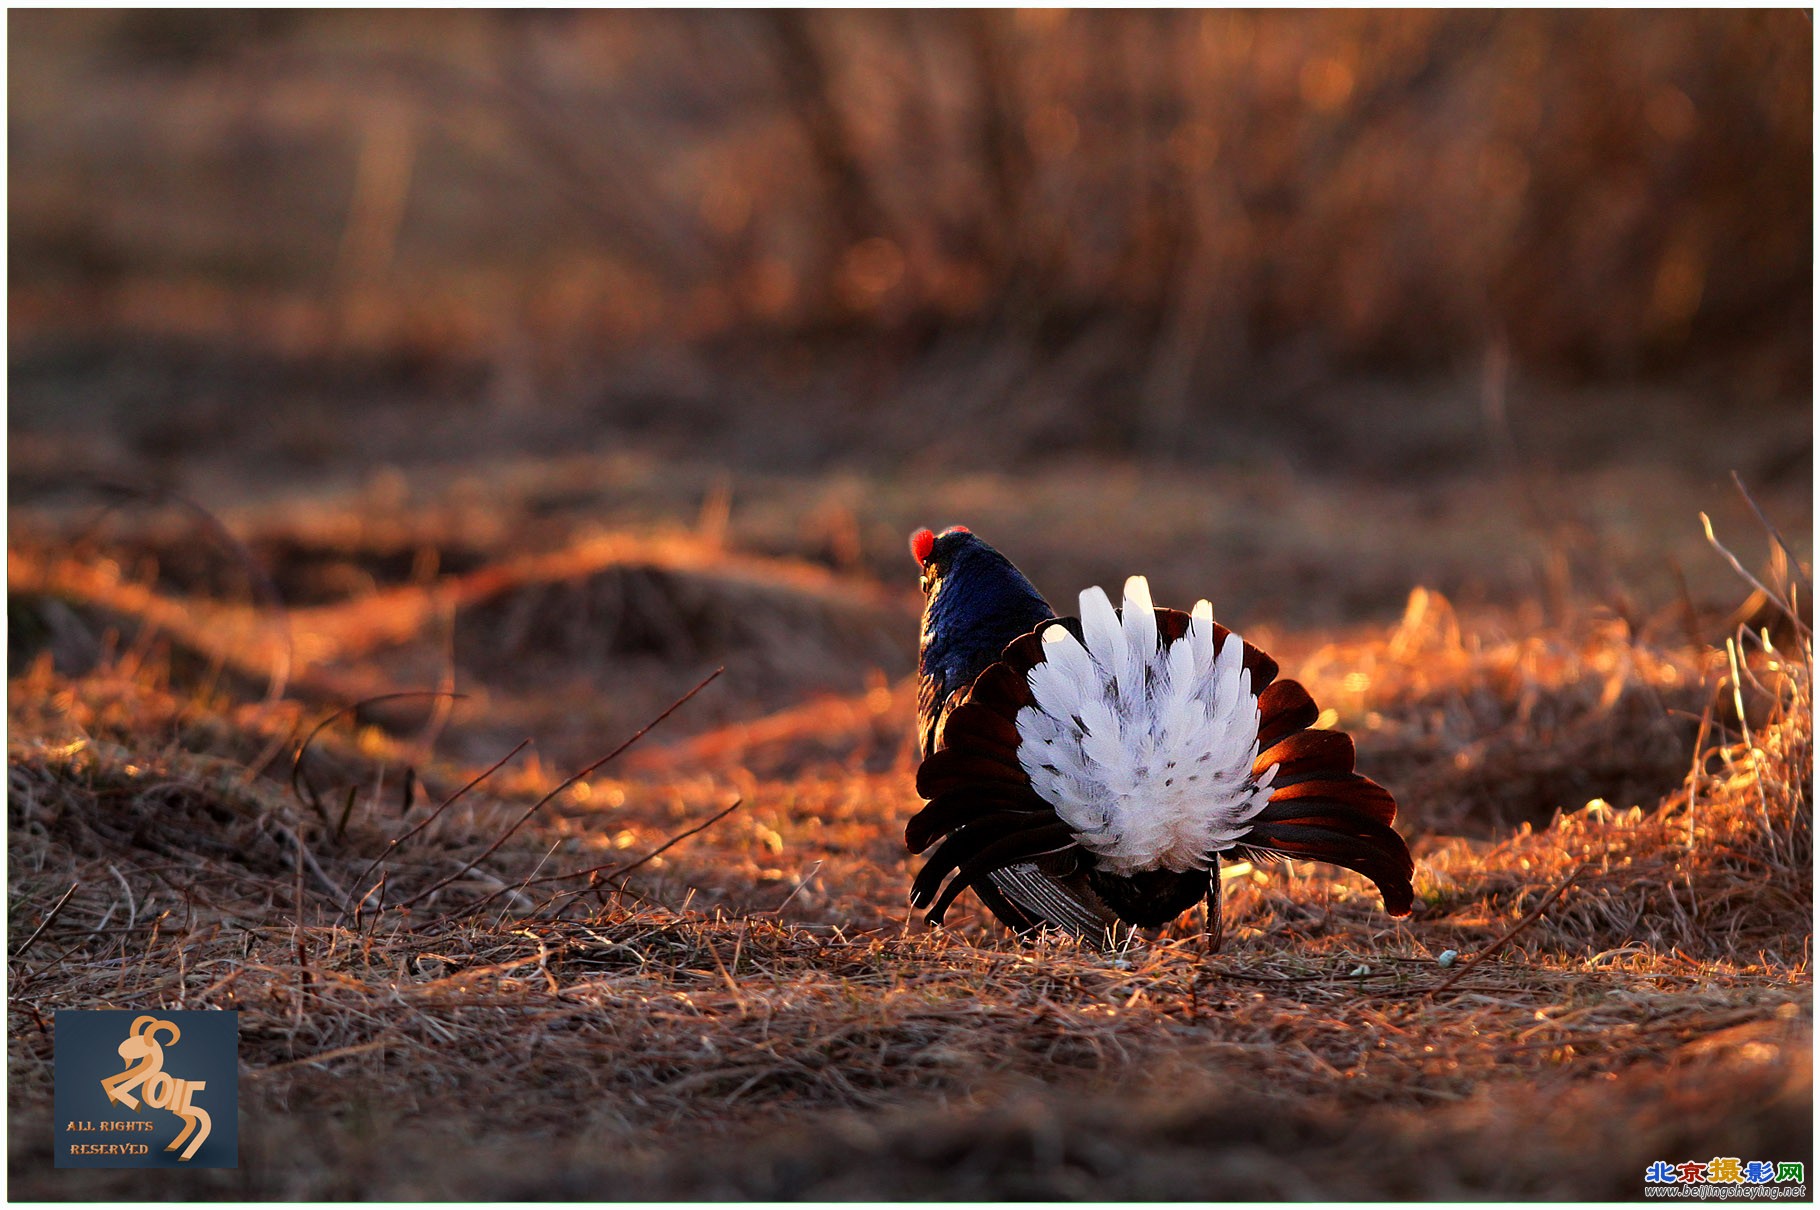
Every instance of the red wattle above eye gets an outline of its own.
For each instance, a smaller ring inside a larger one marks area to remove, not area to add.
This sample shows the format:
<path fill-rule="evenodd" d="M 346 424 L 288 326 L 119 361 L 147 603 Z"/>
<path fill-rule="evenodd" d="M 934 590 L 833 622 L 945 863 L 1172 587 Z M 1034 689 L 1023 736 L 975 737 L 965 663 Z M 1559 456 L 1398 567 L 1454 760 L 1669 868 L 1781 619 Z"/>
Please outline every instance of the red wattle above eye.
<path fill-rule="evenodd" d="M 926 562 L 931 555 L 935 539 L 933 532 L 927 528 L 920 528 L 910 536 L 910 550 L 919 565 Z"/>

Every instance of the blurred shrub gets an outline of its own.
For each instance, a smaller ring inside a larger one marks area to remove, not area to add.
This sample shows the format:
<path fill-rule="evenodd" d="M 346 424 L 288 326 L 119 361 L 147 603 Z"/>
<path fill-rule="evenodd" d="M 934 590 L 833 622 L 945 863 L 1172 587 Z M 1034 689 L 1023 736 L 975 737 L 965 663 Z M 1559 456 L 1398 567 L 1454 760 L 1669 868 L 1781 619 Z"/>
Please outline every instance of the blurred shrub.
<path fill-rule="evenodd" d="M 783 333 L 805 338 L 888 335 L 902 351 L 963 331 L 1062 355 L 1093 342 L 1117 351 L 1140 428 L 1167 439 L 1199 399 L 1259 375 L 1443 371 L 1503 347 L 1522 366 L 1569 378 L 1633 378 L 1719 364 L 1767 392 L 1805 394 L 1811 369 L 1811 23 L 1802 12 L 879 12 L 137 14 L 24 11 L 11 14 L 11 222 L 14 337 L 84 323 L 223 334 L 306 352 L 326 343 L 434 356 L 505 347 L 558 366 L 617 347 Z"/>

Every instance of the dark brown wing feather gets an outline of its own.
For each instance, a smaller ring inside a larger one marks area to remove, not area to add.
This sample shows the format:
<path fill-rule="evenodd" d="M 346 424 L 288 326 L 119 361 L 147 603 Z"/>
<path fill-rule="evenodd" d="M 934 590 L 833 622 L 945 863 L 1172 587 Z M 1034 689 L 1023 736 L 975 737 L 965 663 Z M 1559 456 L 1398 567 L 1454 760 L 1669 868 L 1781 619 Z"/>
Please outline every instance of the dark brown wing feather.
<path fill-rule="evenodd" d="M 1318 708 L 1302 686 L 1292 680 L 1273 684 L 1260 698 L 1260 745 L 1268 741 L 1253 766 L 1259 778 L 1276 765 L 1272 794 L 1240 844 L 1250 852 L 1329 862 L 1362 873 L 1376 883 L 1391 916 L 1407 915 L 1413 904 L 1413 862 L 1404 839 L 1391 827 L 1396 817 L 1396 801 L 1382 786 L 1354 771 L 1355 745 L 1347 733 L 1307 729 L 1319 716 Z"/>
<path fill-rule="evenodd" d="M 1005 814 L 1024 814 L 1036 817 L 1036 822 L 1046 822 L 1055 818 L 1053 811 L 1026 786 L 1021 790 L 994 783 L 979 788 L 951 791 L 932 801 L 906 824 L 905 841 L 911 852 L 921 853 L 941 837 L 972 822 Z"/>
<path fill-rule="evenodd" d="M 969 699 L 1004 714 L 1014 722 L 1018 710 L 1035 702 L 1024 676 L 1029 668 L 1017 669 L 1003 661 L 988 666 L 974 683 Z"/>
<path fill-rule="evenodd" d="M 1250 643 L 1242 640 L 1244 653 L 1243 666 L 1251 672 L 1251 689 L 1254 694 L 1259 693 L 1274 682 L 1279 670 L 1278 665 L 1274 659 Z M 1222 645 L 1225 640 L 1225 634 L 1221 634 L 1217 637 Z M 1216 630 L 1224 629 L 1216 625 Z"/>
<path fill-rule="evenodd" d="M 916 779 L 917 793 L 928 800 L 956 790 L 964 790 L 984 782 L 994 782 L 1028 786 L 1028 777 L 1016 763 L 1008 764 L 992 756 L 956 747 L 946 747 L 926 758 L 919 767 Z"/>
<path fill-rule="evenodd" d="M 1322 817 L 1319 822 L 1267 822 L 1256 825 L 1241 843 L 1248 850 L 1336 864 L 1367 876 L 1377 885 L 1383 897 L 1386 910 L 1392 916 L 1408 915 L 1413 905 L 1413 863 L 1402 837 L 1389 826 L 1363 816 L 1348 814 L 1340 818 Z"/>
<path fill-rule="evenodd" d="M 1253 772 L 1261 778 L 1274 764 L 1273 793 L 1240 845 L 1257 856 L 1272 854 L 1329 862 L 1364 874 L 1377 884 L 1391 915 L 1405 915 L 1413 904 L 1413 863 L 1403 838 L 1391 827 L 1397 813 L 1394 798 L 1378 784 L 1354 772 L 1355 744 L 1346 732 L 1310 730 L 1321 712 L 1304 686 L 1293 680 L 1276 681 L 1276 662 L 1246 644 L 1245 663 L 1252 671 L 1252 689 L 1259 694 L 1259 753 Z M 1215 624 L 1218 641 L 1223 644 L 1226 632 Z"/>
<path fill-rule="evenodd" d="M 1017 764 L 1016 754 L 1020 741 L 1014 716 L 1008 717 L 1000 710 L 994 709 L 989 699 L 981 700 L 972 696 L 950 714 L 947 725 L 949 733 L 946 748 L 972 751 L 991 756 L 1011 764 Z"/>
<path fill-rule="evenodd" d="M 1273 785 L 1284 787 L 1340 771 L 1349 773 L 1353 766 L 1356 752 L 1351 737 L 1344 732 L 1303 730 L 1293 734 L 1259 753 L 1253 769 L 1267 770 L 1273 765 L 1278 766 Z"/>
<path fill-rule="evenodd" d="M 1258 741 L 1262 749 L 1269 749 L 1296 732 L 1312 727 L 1319 717 L 1320 710 L 1304 687 L 1295 680 L 1280 680 L 1268 685 L 1259 695 L 1260 723 Z"/>

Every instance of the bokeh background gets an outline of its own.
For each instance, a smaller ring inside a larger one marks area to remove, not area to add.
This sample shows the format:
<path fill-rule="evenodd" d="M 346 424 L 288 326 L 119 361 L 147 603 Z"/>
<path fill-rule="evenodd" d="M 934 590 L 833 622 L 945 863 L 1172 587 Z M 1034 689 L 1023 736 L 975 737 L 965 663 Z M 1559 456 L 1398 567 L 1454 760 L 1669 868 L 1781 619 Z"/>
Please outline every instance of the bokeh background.
<path fill-rule="evenodd" d="M 1811 23 L 1801 12 L 1321 13 L 1066 12 L 404 13 L 19 12 L 10 16 L 10 308 L 15 462 L 117 461 L 176 476 L 232 447 L 265 481 L 500 448 L 586 450 L 624 441 L 762 467 L 928 461 L 998 470 L 1076 453 L 1221 464 L 1281 458 L 1331 474 L 1428 472 L 1486 456 L 1483 378 L 1505 374 L 1509 424 L 1537 426 L 1552 461 L 1621 458 L 1647 416 L 1737 425 L 1808 407 L 1811 372 Z"/>

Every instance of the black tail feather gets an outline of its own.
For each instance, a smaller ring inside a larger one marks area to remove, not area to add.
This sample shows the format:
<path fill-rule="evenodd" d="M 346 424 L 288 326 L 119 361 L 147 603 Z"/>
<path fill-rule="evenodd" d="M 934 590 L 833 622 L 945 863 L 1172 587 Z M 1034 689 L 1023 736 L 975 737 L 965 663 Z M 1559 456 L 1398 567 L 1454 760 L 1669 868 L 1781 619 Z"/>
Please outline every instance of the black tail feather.
<path fill-rule="evenodd" d="M 1007 764 L 1000 760 L 956 747 L 949 747 L 933 753 L 920 764 L 916 777 L 916 790 L 924 799 L 933 799 L 954 790 L 971 789 L 985 783 L 1029 787 L 1028 775 L 1015 763 Z"/>
<path fill-rule="evenodd" d="M 992 871 L 1001 867 L 1072 847 L 1076 841 L 1067 824 L 1054 823 L 1043 827 L 1018 831 L 988 844 L 960 866 L 955 875 L 928 910 L 925 918 L 931 923 L 941 923 L 954 898 L 963 890 L 974 885 Z"/>
<path fill-rule="evenodd" d="M 911 852 L 921 853 L 942 836 L 988 818 L 1021 813 L 1036 822 L 1054 818 L 1052 810 L 1027 789 L 1020 793 L 1015 790 L 996 786 L 982 786 L 976 789 L 952 791 L 931 802 L 907 822 L 904 841 Z"/>
<path fill-rule="evenodd" d="M 951 834 L 934 849 L 913 881 L 910 898 L 913 907 L 926 907 L 935 897 L 943 881 L 964 862 L 1002 838 L 1030 830 L 1030 820 L 1018 815 L 1007 814 L 993 819 L 973 822 Z"/>

